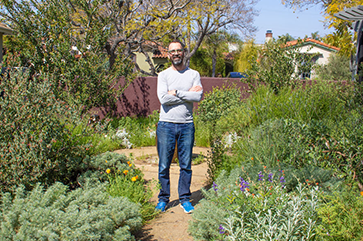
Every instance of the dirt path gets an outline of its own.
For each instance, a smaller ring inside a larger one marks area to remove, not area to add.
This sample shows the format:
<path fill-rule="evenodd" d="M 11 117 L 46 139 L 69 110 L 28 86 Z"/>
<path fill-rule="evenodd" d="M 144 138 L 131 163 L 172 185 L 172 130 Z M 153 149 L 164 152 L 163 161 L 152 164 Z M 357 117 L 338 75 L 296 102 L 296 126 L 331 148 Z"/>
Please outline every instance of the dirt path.
<path fill-rule="evenodd" d="M 175 241 L 179 240 L 186 241 L 193 241 L 193 238 L 187 233 L 188 223 L 192 214 L 185 214 L 179 205 L 177 189 L 179 176 L 179 169 L 178 165 L 173 163 L 170 170 L 171 194 L 170 203 L 168 204 L 166 212 L 161 214 L 156 218 L 145 225 L 138 240 L 143 241 Z M 143 171 L 145 180 L 157 180 L 158 172 L 158 158 L 156 148 L 155 146 L 135 149 L 118 150 L 114 152 L 125 154 L 127 156 L 131 156 L 135 161 L 135 165 Z M 196 165 L 192 165 L 193 174 L 192 179 L 191 190 L 192 194 L 191 199 L 192 204 L 198 208 L 198 202 L 202 197 L 200 189 L 206 186 L 207 174 L 207 163 L 203 162 L 202 164 Z M 207 157 L 209 148 L 193 147 L 193 158 L 202 155 Z M 156 206 L 158 193 L 156 193 L 151 200 Z"/>

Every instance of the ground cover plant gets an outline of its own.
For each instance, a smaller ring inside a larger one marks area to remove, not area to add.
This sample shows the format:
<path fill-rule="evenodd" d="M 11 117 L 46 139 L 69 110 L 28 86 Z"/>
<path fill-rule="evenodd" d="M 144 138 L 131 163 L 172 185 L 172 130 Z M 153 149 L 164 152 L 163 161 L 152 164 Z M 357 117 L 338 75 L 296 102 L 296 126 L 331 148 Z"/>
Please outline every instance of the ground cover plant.
<path fill-rule="evenodd" d="M 9 193 L 1 195 L 0 222 L 0 236 L 2 240 L 126 240 L 134 240 L 133 233 L 141 227 L 142 223 L 142 219 L 139 211 L 140 205 L 132 202 L 125 197 L 112 197 L 106 193 L 106 183 L 86 183 L 80 188 L 70 191 L 67 185 L 56 183 L 45 190 L 43 186 L 38 185 L 29 192 L 26 192 L 23 187 L 17 188 L 14 196 Z"/>

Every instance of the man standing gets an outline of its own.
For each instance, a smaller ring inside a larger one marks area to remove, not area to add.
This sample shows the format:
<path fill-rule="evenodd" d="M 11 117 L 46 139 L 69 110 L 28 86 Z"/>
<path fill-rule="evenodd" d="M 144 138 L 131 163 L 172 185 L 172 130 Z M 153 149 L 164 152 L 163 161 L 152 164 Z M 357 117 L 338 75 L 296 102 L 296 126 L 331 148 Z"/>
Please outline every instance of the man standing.
<path fill-rule="evenodd" d="M 171 67 L 163 71 L 158 75 L 157 94 L 161 104 L 160 115 L 157 131 L 157 149 L 159 157 L 159 172 L 158 176 L 161 187 L 158 197 L 159 201 L 156 207 L 157 211 L 165 211 L 167 205 L 170 197 L 170 167 L 175 149 L 175 142 L 177 142 L 177 149 L 180 168 L 180 173 L 178 186 L 179 200 L 185 213 L 190 213 L 195 209 L 189 201 L 191 194 L 190 189 L 192 173 L 191 166 L 195 130 L 193 120 L 193 102 L 198 102 L 201 100 L 203 91 L 199 73 L 189 68 L 184 65 L 184 47 L 182 43 L 178 41 L 173 41 L 169 44 L 168 51 L 168 57 L 172 63 Z"/>

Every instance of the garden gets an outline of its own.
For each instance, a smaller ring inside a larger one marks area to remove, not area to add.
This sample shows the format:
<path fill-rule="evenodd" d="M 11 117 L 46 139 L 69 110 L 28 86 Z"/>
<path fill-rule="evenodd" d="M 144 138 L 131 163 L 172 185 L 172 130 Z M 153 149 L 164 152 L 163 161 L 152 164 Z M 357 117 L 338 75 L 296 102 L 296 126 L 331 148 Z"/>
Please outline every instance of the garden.
<path fill-rule="evenodd" d="M 196 134 L 196 146 L 212 147 L 208 160 L 210 189 L 203 190 L 204 197 L 197 206 L 189 226 L 189 231 L 195 240 L 360 240 L 363 236 L 362 219 L 363 213 L 361 148 L 363 144 L 361 86 L 357 83 L 318 81 L 301 81 L 293 87 L 287 84 L 271 85 L 267 82 L 263 85 L 255 85 L 249 98 L 241 101 L 241 91 L 233 86 L 216 87 L 204 96 L 195 114 Z M 14 69 L 2 78 L 1 87 L 4 91 L 0 100 L 1 112 L 1 183 L 0 236 L 5 240 L 133 240 L 143 224 L 158 215 L 149 200 L 156 190 L 143 180 L 143 173 L 133 165 L 133 159 L 111 152 L 117 149 L 155 145 L 155 125 L 158 120 L 158 111 L 146 117 L 107 118 L 91 124 L 87 118 L 82 118 L 78 109 L 57 98 L 51 89 L 50 76 L 40 76 L 28 82 L 29 72 Z"/>
<path fill-rule="evenodd" d="M 145 181 L 142 171 L 136 167 L 133 158 L 113 152 L 118 149 L 155 145 L 155 127 L 158 120 L 158 112 L 145 116 L 116 117 L 112 112 L 118 98 L 135 77 L 134 63 L 120 54 L 123 50 L 105 53 L 108 40 L 113 38 L 110 18 L 104 18 L 104 8 L 93 8 L 84 1 L 69 2 L 73 8 L 58 5 L 69 1 L 50 1 L 45 4 L 32 5 L 27 1 L 15 2 L 6 0 L 2 3 L 16 25 L 18 33 L 4 41 L 9 50 L 4 57 L 0 82 L 0 180 L 1 184 L 0 211 L 0 240 L 137 240 L 136 235 L 144 225 L 158 215 L 149 201 L 156 191 L 155 183 Z M 295 72 L 303 73 L 312 69 L 310 56 L 303 56 L 296 49 L 283 47 L 282 43 L 277 41 L 258 52 L 258 59 L 251 59 L 246 81 L 250 84 L 249 97 L 242 100 L 242 91 L 233 85 L 217 86 L 211 92 L 207 92 L 195 111 L 196 146 L 210 147 L 211 151 L 207 159 L 209 187 L 202 190 L 204 197 L 197 205 L 187 229 L 195 240 L 363 240 L 363 164 L 362 159 L 363 137 L 363 89 L 361 83 L 319 78 L 312 80 L 301 80 Z M 90 110 L 94 107 L 104 107 L 111 112 L 104 119 L 93 121 Z M 322 76 L 337 77 L 336 73 L 321 67 Z M 125 86 L 116 86 L 114 81 L 121 77 L 125 77 Z M 117 9 L 126 9 L 122 0 Z M 78 53 L 70 51 L 76 44 Z M 335 60 L 341 65 L 341 58 Z"/>

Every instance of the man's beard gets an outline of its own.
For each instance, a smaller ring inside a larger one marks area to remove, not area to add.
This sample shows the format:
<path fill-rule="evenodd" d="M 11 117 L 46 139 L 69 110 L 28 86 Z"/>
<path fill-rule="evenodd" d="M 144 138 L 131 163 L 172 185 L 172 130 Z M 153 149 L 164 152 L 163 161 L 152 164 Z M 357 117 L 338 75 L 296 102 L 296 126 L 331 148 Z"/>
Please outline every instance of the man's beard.
<path fill-rule="evenodd" d="M 173 65 L 178 66 L 182 65 L 183 63 L 183 58 L 179 56 L 177 57 L 180 59 L 176 60 L 173 58 L 172 57 L 172 61 Z"/>

